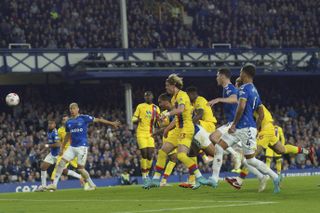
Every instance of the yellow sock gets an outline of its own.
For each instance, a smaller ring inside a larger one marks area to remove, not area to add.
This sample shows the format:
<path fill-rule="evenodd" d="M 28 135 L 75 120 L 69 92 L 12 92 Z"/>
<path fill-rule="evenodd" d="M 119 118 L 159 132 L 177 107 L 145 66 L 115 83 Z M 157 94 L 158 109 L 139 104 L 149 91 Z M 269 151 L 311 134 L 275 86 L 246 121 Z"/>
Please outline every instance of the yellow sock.
<path fill-rule="evenodd" d="M 271 157 L 266 157 L 266 164 L 270 169 L 271 165 L 272 159 Z"/>
<path fill-rule="evenodd" d="M 147 165 L 147 159 L 143 158 L 141 158 L 140 163 L 142 175 L 142 178 L 146 178 L 148 174 Z"/>
<path fill-rule="evenodd" d="M 240 174 L 240 178 L 245 179 L 249 172 L 249 171 L 247 167 L 243 167 L 241 170 Z"/>
<path fill-rule="evenodd" d="M 166 166 L 164 173 L 164 176 L 162 176 L 166 179 L 170 176 L 176 164 L 175 162 L 169 161 Z"/>
<path fill-rule="evenodd" d="M 194 174 L 197 178 L 202 176 L 202 175 L 197 166 L 197 165 L 194 160 L 191 159 L 193 158 L 188 157 L 186 153 L 181 152 L 177 154 L 177 158 L 189 169 L 189 173 L 192 174 Z"/>
<path fill-rule="evenodd" d="M 199 154 L 204 162 L 206 162 L 208 159 L 208 157 L 202 149 L 201 151 L 200 149 Z"/>
<path fill-rule="evenodd" d="M 285 154 L 297 154 L 301 152 L 301 148 L 299 147 L 287 144 L 285 146 Z"/>
<path fill-rule="evenodd" d="M 164 151 L 160 149 L 158 152 L 158 156 L 156 164 L 155 169 L 154 177 L 152 178 L 159 179 L 160 179 L 162 173 L 165 167 L 167 158 L 167 154 Z"/>
<path fill-rule="evenodd" d="M 282 158 L 280 158 L 276 160 L 276 169 L 278 174 L 280 174 L 282 169 Z"/>
<path fill-rule="evenodd" d="M 196 179 L 195 175 L 192 175 L 190 174 L 188 179 L 188 183 L 191 184 L 195 184 L 195 179 Z"/>
<path fill-rule="evenodd" d="M 150 160 L 146 159 L 147 164 L 147 168 L 148 172 L 150 171 L 152 166 L 153 160 Z"/>

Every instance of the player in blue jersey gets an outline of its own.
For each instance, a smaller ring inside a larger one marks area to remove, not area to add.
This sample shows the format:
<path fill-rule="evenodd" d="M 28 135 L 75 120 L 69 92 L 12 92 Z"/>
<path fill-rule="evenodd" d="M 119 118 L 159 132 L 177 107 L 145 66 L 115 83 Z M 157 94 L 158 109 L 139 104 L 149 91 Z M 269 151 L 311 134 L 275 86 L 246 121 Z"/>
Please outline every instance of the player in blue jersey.
<path fill-rule="evenodd" d="M 53 183 L 46 188 L 49 190 L 56 190 L 58 182 L 65 167 L 66 163 L 77 157 L 78 161 L 78 171 L 89 185 L 90 187 L 86 190 L 94 190 L 96 187 L 90 177 L 89 173 L 85 170 L 85 166 L 87 158 L 88 150 L 88 140 L 87 135 L 88 125 L 91 123 L 101 123 L 106 125 L 110 125 L 116 128 L 121 124 L 118 120 L 114 122 L 106 120 L 102 118 L 95 118 L 91 116 L 79 114 L 79 108 L 77 103 L 71 103 L 69 107 L 71 117 L 65 124 L 67 133 L 64 141 L 61 147 L 62 151 L 67 142 L 71 140 L 71 144 L 68 148 L 63 154 L 60 162 L 57 166 L 57 170 L 55 178 Z M 62 154 L 62 152 L 59 153 Z"/>
<path fill-rule="evenodd" d="M 255 153 L 257 146 L 256 141 L 257 129 L 256 122 L 253 116 L 254 111 L 258 110 L 262 110 L 262 104 L 258 93 L 253 83 L 253 79 L 255 75 L 255 66 L 250 64 L 243 66 L 240 72 L 240 78 L 243 84 L 239 89 L 238 96 L 238 104 L 235 116 L 229 129 L 227 133 L 223 134 L 219 142 L 216 147 L 216 155 L 221 162 L 223 158 L 223 152 L 229 147 L 237 143 L 241 142 L 243 152 L 245 159 L 243 162 L 251 171 L 255 169 L 261 172 L 261 173 L 269 175 L 273 179 L 274 185 L 274 193 L 280 192 L 280 177 L 273 171 L 263 162 L 255 158 Z M 219 172 L 221 165 L 215 164 L 213 167 L 213 172 Z"/>
<path fill-rule="evenodd" d="M 218 70 L 216 79 L 218 85 L 223 87 L 223 93 L 221 98 L 216 98 L 207 103 L 211 106 L 214 106 L 215 104 L 222 103 L 223 105 L 223 109 L 227 122 L 226 124 L 220 127 L 214 132 L 210 135 L 210 139 L 214 144 L 218 143 L 222 135 L 227 132 L 230 127 L 234 117 L 236 111 L 237 105 L 237 95 L 238 91 L 235 87 L 231 82 L 230 77 L 231 79 L 231 71 L 227 68 L 222 68 Z M 227 150 L 232 156 L 234 163 L 234 170 L 239 171 L 241 164 L 241 157 L 239 153 L 235 151 L 232 147 L 228 147 Z M 219 173 L 214 173 L 212 177 L 217 183 L 219 177 Z M 216 161 L 220 159 L 214 158 L 213 161 Z M 215 162 L 220 164 L 221 162 Z"/>
<path fill-rule="evenodd" d="M 46 148 L 50 148 L 50 151 L 43 161 L 40 166 L 41 172 L 41 184 L 36 191 L 39 192 L 46 191 L 46 189 L 47 171 L 50 166 L 55 164 L 59 155 L 60 149 L 60 139 L 58 136 L 58 132 L 56 128 L 56 124 L 55 120 L 49 120 L 48 123 L 48 130 L 47 135 L 48 143 L 44 145 Z M 68 175 L 76 178 L 81 179 L 81 175 L 71 170 L 65 169 L 63 171 L 64 175 Z"/>

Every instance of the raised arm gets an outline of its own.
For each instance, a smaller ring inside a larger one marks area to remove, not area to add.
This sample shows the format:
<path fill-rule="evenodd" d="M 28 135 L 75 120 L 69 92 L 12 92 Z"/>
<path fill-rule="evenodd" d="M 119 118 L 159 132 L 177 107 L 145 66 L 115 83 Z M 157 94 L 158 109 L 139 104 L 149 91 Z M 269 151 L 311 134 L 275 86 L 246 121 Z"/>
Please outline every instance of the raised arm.
<path fill-rule="evenodd" d="M 218 103 L 223 103 L 236 104 L 237 102 L 237 95 L 234 94 L 230 96 L 225 98 L 217 98 L 212 100 L 207 103 L 207 105 L 212 106 L 213 106 Z"/>
<path fill-rule="evenodd" d="M 96 123 L 101 123 L 105 125 L 110 125 L 114 127 L 114 128 L 118 128 L 120 125 L 121 124 L 120 121 L 116 120 L 117 121 L 111 121 L 101 118 L 94 118 L 93 122 Z"/>

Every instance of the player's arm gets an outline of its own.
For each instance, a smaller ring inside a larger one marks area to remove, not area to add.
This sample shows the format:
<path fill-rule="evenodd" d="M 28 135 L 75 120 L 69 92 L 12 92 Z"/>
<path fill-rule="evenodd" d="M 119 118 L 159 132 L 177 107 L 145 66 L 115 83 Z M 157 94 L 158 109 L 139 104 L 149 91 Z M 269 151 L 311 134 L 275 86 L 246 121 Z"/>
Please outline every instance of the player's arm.
<path fill-rule="evenodd" d="M 196 109 L 194 110 L 193 123 L 195 124 L 199 124 L 199 121 L 202 119 L 204 112 L 205 111 L 201 108 Z"/>
<path fill-rule="evenodd" d="M 207 105 L 212 106 L 216 104 L 221 103 L 236 104 L 237 102 L 237 96 L 238 95 L 234 94 L 230 96 L 225 98 L 217 98 L 212 100 L 207 103 Z"/>
<path fill-rule="evenodd" d="M 96 123 L 101 123 L 105 125 L 110 125 L 114 127 L 114 128 L 118 128 L 120 125 L 121 124 L 120 121 L 116 120 L 117 121 L 111 121 L 101 118 L 94 118 L 93 122 Z"/>
<path fill-rule="evenodd" d="M 229 130 L 229 133 L 234 133 L 236 130 L 236 126 L 240 120 L 242 116 L 246 105 L 247 99 L 243 98 L 240 98 L 239 101 L 236 112 L 235 117 L 231 126 Z"/>
<path fill-rule="evenodd" d="M 173 119 L 168 126 L 164 129 L 163 135 L 166 139 L 167 138 L 169 131 L 175 128 L 175 123 L 176 123 L 175 119 Z"/>
<path fill-rule="evenodd" d="M 283 144 L 285 144 L 286 140 L 282 129 L 280 129 L 279 135 L 280 133 L 279 137 L 280 135 L 280 142 Z"/>
<path fill-rule="evenodd" d="M 139 117 L 140 113 L 140 109 L 139 104 L 136 109 L 132 118 L 132 123 L 139 123 L 141 120 L 140 115 Z"/>
<path fill-rule="evenodd" d="M 264 118 L 264 114 L 263 105 L 261 105 L 257 108 L 256 112 L 257 110 L 258 117 L 256 121 L 257 129 L 259 132 L 261 129 L 261 125 Z"/>

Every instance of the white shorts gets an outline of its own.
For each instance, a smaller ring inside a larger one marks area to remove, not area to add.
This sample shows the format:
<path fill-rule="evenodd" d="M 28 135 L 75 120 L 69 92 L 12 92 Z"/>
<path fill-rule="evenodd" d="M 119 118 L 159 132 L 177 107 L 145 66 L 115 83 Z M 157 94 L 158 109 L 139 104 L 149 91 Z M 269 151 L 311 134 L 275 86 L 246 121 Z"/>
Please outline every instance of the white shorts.
<path fill-rule="evenodd" d="M 196 140 L 193 140 L 199 148 L 203 149 L 207 148 L 210 144 L 212 144 L 210 140 L 210 133 L 207 132 L 204 128 L 199 125 L 196 125 L 195 129 L 199 128 L 197 129 L 199 130 L 195 130 L 197 131 L 195 135 L 194 134 L 194 139 Z"/>
<path fill-rule="evenodd" d="M 50 153 L 45 157 L 44 162 L 48 163 L 52 165 L 56 163 L 57 161 L 58 155 L 56 156 L 54 156 Z"/>
<path fill-rule="evenodd" d="M 257 129 L 255 128 L 249 127 L 251 128 L 247 128 L 237 129 L 235 133 L 232 134 L 226 133 L 222 135 L 221 139 L 228 144 L 229 147 L 233 146 L 233 145 L 238 143 L 241 142 L 243 153 L 245 155 L 250 155 L 255 153 L 257 147 L 256 142 Z"/>
<path fill-rule="evenodd" d="M 68 162 L 72 160 L 73 160 L 76 156 L 78 160 L 77 161 L 78 165 L 80 165 L 85 166 L 87 158 L 88 151 L 88 147 L 84 146 L 75 147 L 69 146 L 67 150 L 64 153 L 62 158 L 68 161 Z"/>
<path fill-rule="evenodd" d="M 223 134 L 228 133 L 228 131 L 232 124 L 232 122 L 228 122 L 230 123 L 224 124 L 224 125 L 219 127 L 217 130 L 218 131 L 223 135 Z"/>

